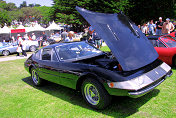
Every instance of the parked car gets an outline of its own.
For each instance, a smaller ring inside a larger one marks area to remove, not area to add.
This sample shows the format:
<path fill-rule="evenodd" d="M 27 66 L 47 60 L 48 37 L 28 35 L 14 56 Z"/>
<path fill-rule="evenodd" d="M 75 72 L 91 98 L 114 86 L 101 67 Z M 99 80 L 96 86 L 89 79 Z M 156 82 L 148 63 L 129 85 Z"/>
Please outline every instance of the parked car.
<path fill-rule="evenodd" d="M 163 36 L 148 36 L 148 38 L 151 42 L 153 45 L 155 49 L 158 53 L 159 55 L 159 59 L 171 66 L 176 66 L 176 38 L 170 35 L 165 35 Z"/>
<path fill-rule="evenodd" d="M 106 107 L 110 104 L 111 100 L 111 95 L 120 96 L 128 96 L 134 98 L 140 97 L 149 92 L 163 82 L 166 78 L 172 74 L 171 67 L 165 63 L 157 59 L 158 55 L 154 48 L 142 32 L 133 24 L 129 20 L 126 16 L 121 13 L 117 14 L 106 14 L 93 12 L 78 7 L 76 8 L 84 18 L 86 13 L 86 19 L 92 26 L 98 34 L 105 38 L 104 40 L 111 50 L 113 55 L 103 52 L 89 44 L 85 42 L 80 42 L 60 43 L 47 46 L 39 50 L 28 58 L 24 64 L 25 68 L 31 75 L 34 85 L 39 86 L 43 84 L 44 80 L 47 80 L 70 88 L 75 89 L 81 92 L 85 101 L 92 107 L 96 109 L 102 109 Z"/>
<path fill-rule="evenodd" d="M 16 53 L 18 51 L 16 51 L 18 46 L 17 43 L 17 42 L 13 43 L 7 43 L 2 46 L 4 47 L 0 47 L 0 55 L 8 56 L 8 55 L 12 53 Z M 27 45 L 26 46 L 26 50 L 29 51 L 33 51 L 31 52 L 35 51 L 36 51 L 36 50 L 39 45 L 38 46 L 38 41 L 25 40 Z"/>

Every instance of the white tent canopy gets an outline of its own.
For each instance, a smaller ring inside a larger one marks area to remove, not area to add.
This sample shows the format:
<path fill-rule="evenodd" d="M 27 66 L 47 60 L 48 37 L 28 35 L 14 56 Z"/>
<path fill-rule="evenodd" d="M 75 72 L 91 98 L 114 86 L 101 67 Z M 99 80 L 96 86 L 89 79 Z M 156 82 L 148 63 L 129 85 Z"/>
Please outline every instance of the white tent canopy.
<path fill-rule="evenodd" d="M 30 26 L 31 27 L 25 27 L 25 31 L 28 32 L 30 32 L 34 31 L 34 27 Z"/>
<path fill-rule="evenodd" d="M 21 24 L 15 29 L 25 29 L 25 27 Z"/>
<path fill-rule="evenodd" d="M 58 25 L 53 21 L 49 26 L 50 27 L 45 28 L 48 30 L 59 30 L 64 29 Z"/>
<path fill-rule="evenodd" d="M 41 24 L 36 23 L 36 25 L 32 28 L 34 28 L 33 31 L 43 31 L 47 30 L 40 25 Z"/>
<path fill-rule="evenodd" d="M 0 29 L 0 34 L 9 33 L 12 31 L 6 26 L 4 26 L 4 27 Z"/>

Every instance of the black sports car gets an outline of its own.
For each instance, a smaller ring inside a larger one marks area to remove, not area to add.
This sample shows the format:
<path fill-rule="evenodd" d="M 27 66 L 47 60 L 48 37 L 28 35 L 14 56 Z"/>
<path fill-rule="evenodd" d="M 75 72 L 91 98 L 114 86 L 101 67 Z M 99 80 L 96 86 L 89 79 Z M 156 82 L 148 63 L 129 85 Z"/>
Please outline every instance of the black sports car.
<path fill-rule="evenodd" d="M 50 45 L 43 48 L 38 51 L 26 60 L 25 65 L 26 70 L 31 73 L 31 77 L 35 85 L 41 85 L 44 79 L 67 87 L 81 91 L 84 99 L 92 107 L 98 109 L 102 109 L 109 105 L 111 99 L 111 95 L 120 96 L 127 96 L 135 98 L 139 97 L 147 93 L 163 82 L 166 78 L 172 74 L 171 68 L 165 63 L 157 59 L 158 58 L 158 54 L 145 36 L 123 13 L 115 14 L 107 14 L 91 12 L 81 8 L 77 7 L 76 9 L 80 12 L 96 31 L 104 40 L 111 50 L 113 55 L 103 52 L 87 43 L 83 42 L 62 43 Z"/>

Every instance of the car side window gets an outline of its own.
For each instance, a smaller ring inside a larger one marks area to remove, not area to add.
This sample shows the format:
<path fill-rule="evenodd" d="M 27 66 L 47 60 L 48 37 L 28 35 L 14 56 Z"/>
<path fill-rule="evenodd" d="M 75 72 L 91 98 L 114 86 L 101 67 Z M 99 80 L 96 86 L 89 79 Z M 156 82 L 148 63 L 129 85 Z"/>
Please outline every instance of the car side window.
<path fill-rule="evenodd" d="M 51 59 L 52 49 L 50 48 L 45 48 L 44 50 L 43 48 L 42 56 L 42 60 L 46 60 L 51 61 Z"/>

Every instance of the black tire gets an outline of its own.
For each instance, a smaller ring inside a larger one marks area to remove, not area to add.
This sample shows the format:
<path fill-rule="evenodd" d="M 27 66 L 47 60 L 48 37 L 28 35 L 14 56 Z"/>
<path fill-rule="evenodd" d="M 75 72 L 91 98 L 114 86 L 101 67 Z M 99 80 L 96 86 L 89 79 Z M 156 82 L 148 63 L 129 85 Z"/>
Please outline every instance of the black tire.
<path fill-rule="evenodd" d="M 103 109 L 107 107 L 111 102 L 111 97 L 102 85 L 98 81 L 91 78 L 87 78 L 89 79 L 86 79 L 83 83 L 81 87 L 81 91 L 84 99 L 90 106 L 96 109 Z"/>
<path fill-rule="evenodd" d="M 5 56 L 7 56 L 11 53 L 7 50 L 5 50 L 1 53 Z"/>
<path fill-rule="evenodd" d="M 37 47 L 34 45 L 33 45 L 29 47 L 29 50 L 32 52 L 36 51 Z"/>
<path fill-rule="evenodd" d="M 35 86 L 39 86 L 43 85 L 43 81 L 39 76 L 35 68 L 33 67 L 31 70 L 31 78 Z"/>

